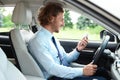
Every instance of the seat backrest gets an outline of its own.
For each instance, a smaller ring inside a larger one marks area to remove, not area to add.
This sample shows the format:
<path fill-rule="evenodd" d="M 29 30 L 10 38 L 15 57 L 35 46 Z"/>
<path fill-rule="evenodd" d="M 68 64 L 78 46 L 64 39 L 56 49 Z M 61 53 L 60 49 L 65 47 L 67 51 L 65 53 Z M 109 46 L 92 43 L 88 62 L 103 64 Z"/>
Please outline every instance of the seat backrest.
<path fill-rule="evenodd" d="M 2 49 L 0 47 L 0 80 L 26 80 L 26 79 L 22 73 L 9 61 L 8 61 L 6 56 Z"/>
<path fill-rule="evenodd" d="M 30 23 L 31 25 L 32 17 L 32 13 L 30 9 L 29 4 L 28 2 L 18 2 L 15 7 L 13 12 L 12 19 L 12 20 L 15 24 L 15 25 L 19 27 L 20 28 L 16 28 L 10 31 L 10 35 L 11 43 L 13 47 L 13 49 L 16 55 L 17 59 L 18 62 L 21 70 L 23 74 L 27 75 L 36 76 L 44 78 L 44 77 L 41 70 L 36 62 L 33 58 L 28 51 L 26 44 L 27 40 L 29 40 L 29 39 L 33 34 L 30 32 L 26 30 L 19 30 L 21 29 L 25 26 L 24 25 L 28 27 L 29 27 Z"/>
<path fill-rule="evenodd" d="M 34 34 L 30 32 L 25 30 L 21 30 L 21 34 L 19 29 L 14 29 L 10 31 L 10 35 L 11 41 L 17 57 L 20 67 L 22 72 L 26 75 L 38 76 L 44 78 L 43 74 L 40 68 L 36 62 L 30 54 L 27 48 L 27 45 L 26 44 L 29 39 L 29 38 Z"/>

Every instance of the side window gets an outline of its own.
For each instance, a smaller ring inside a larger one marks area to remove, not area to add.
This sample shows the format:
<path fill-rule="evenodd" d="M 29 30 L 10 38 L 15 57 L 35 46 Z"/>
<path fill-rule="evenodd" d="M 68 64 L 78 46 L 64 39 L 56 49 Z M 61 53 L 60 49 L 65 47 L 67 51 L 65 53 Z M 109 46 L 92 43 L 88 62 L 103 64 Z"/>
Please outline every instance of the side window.
<path fill-rule="evenodd" d="M 11 30 L 14 26 L 14 24 L 11 20 L 11 18 L 14 7 L 0 7 L 0 32 L 7 32 Z"/>
<path fill-rule="evenodd" d="M 100 25 L 95 22 L 82 14 L 74 12 L 75 11 L 65 10 L 64 17 L 64 21 L 65 25 L 64 26 L 60 31 L 59 33 L 55 33 L 55 36 L 60 39 L 73 40 L 78 40 L 82 39 L 83 36 L 88 35 L 89 40 L 98 40 L 96 41 L 100 40 L 100 32 L 105 29 Z"/>

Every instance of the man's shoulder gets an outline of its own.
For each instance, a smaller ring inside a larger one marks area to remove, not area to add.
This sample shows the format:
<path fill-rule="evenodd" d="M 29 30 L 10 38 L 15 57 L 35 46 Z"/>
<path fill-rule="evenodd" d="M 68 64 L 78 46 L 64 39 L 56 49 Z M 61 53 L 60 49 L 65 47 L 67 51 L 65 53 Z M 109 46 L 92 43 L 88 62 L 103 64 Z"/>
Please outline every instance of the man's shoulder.
<path fill-rule="evenodd" d="M 48 42 L 49 38 L 50 37 L 47 37 L 44 33 L 40 32 L 37 32 L 30 40 L 29 42 L 42 42 L 40 43 Z"/>

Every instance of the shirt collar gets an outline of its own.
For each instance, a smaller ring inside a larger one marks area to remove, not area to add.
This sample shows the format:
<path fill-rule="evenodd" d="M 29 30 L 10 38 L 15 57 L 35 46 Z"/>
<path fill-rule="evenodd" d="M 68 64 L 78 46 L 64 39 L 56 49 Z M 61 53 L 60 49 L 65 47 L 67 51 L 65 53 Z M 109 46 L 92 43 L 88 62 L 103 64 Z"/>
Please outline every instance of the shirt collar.
<path fill-rule="evenodd" d="M 42 31 L 45 36 L 49 38 L 52 38 L 53 36 L 53 34 L 45 28 L 42 26 L 41 25 L 38 29 L 38 31 Z"/>

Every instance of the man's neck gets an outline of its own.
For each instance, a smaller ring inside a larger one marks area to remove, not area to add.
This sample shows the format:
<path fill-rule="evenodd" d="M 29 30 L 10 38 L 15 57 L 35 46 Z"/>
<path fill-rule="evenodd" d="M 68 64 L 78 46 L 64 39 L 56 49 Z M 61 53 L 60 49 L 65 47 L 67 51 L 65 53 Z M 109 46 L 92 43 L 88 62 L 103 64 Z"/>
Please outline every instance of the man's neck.
<path fill-rule="evenodd" d="M 52 30 L 50 25 L 45 25 L 44 28 L 51 32 L 53 35 L 53 30 Z"/>

